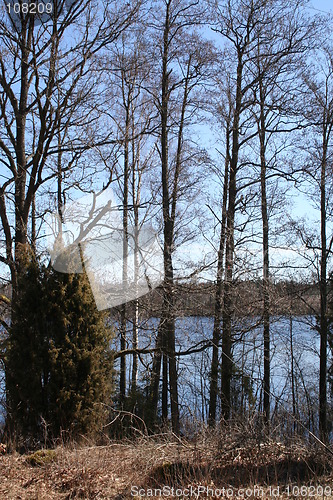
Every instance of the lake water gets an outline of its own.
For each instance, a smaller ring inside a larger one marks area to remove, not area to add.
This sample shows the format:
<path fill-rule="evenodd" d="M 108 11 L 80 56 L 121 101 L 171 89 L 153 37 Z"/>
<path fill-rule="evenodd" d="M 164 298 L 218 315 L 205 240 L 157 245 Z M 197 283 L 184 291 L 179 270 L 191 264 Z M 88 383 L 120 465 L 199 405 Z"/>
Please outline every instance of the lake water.
<path fill-rule="evenodd" d="M 319 351 L 320 339 L 315 327 L 315 318 L 309 316 L 292 318 L 284 317 L 275 317 L 271 319 L 271 394 L 272 414 L 283 411 L 288 416 L 292 411 L 292 372 L 294 381 L 294 394 L 299 403 L 297 409 L 299 416 L 306 418 L 310 406 L 315 414 L 318 397 L 319 363 Z M 236 376 L 233 385 L 232 396 L 234 403 L 246 410 L 260 407 L 262 398 L 263 360 L 263 327 L 259 324 L 259 318 L 247 318 L 234 324 L 235 340 L 233 351 L 234 368 Z M 202 352 L 180 357 L 178 361 L 179 387 L 179 399 L 182 416 L 200 419 L 207 419 L 209 398 L 209 378 L 212 348 Z M 180 317 L 176 321 L 176 351 L 185 351 L 200 342 L 212 340 L 213 317 Z M 153 347 L 159 321 L 156 317 L 142 323 L 139 336 L 139 348 Z M 152 356 L 144 356 L 146 367 L 141 366 L 139 376 L 141 386 L 147 385 L 147 377 L 151 363 Z M 131 357 L 128 355 L 128 376 L 131 369 Z M 249 391 L 241 390 L 246 380 Z M 127 338 L 131 338 L 130 324 Z"/>
<path fill-rule="evenodd" d="M 292 392 L 292 349 L 295 387 L 295 395 L 298 401 L 298 414 L 303 420 L 310 419 L 309 415 L 310 407 L 314 415 L 318 413 L 319 347 L 320 341 L 318 333 L 315 329 L 315 319 L 309 316 L 292 318 L 276 317 L 271 319 L 271 391 L 272 413 L 283 410 L 288 418 L 292 410 L 291 396 Z M 250 318 L 234 324 L 235 340 L 233 355 L 235 372 L 237 376 L 233 384 L 232 396 L 235 403 L 246 411 L 252 408 L 259 409 L 262 398 L 263 362 L 263 329 L 261 325 L 255 325 L 259 318 Z M 209 378 L 212 348 L 200 352 L 178 358 L 179 390 L 179 399 L 182 417 L 201 420 L 202 418 L 207 419 L 209 398 Z M 185 351 L 198 343 L 212 340 L 213 318 L 196 316 L 176 319 L 176 351 Z M 140 323 L 139 348 L 151 348 L 155 346 L 156 334 L 159 322 L 159 318 L 152 318 Z M 139 362 L 139 384 L 142 388 L 147 387 L 152 355 L 142 357 L 144 364 Z M 128 381 L 130 377 L 132 356 L 127 356 Z M 129 347 L 131 347 L 131 326 L 129 322 L 128 331 Z M 0 389 L 4 389 L 3 373 L 0 373 Z M 241 391 L 245 379 L 248 384 L 249 391 Z M 115 338 L 115 348 L 118 349 L 119 339 Z M 119 358 L 114 367 L 119 370 Z"/>

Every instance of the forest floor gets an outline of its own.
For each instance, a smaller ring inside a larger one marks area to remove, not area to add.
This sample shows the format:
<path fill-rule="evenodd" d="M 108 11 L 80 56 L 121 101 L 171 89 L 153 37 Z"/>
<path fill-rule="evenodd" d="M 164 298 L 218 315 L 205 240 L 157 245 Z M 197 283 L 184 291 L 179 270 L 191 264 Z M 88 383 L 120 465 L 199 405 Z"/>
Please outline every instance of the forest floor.
<path fill-rule="evenodd" d="M 134 441 L 111 442 L 106 446 L 59 446 L 52 450 L 47 449 L 28 454 L 4 453 L 0 457 L 0 499 L 94 499 L 171 498 L 333 498 L 333 460 L 320 449 L 307 446 L 295 441 L 289 445 L 271 441 L 261 442 L 242 433 L 236 437 L 226 434 L 213 435 L 206 433 L 192 440 L 179 439 L 169 434 L 148 437 L 142 436 Z"/>

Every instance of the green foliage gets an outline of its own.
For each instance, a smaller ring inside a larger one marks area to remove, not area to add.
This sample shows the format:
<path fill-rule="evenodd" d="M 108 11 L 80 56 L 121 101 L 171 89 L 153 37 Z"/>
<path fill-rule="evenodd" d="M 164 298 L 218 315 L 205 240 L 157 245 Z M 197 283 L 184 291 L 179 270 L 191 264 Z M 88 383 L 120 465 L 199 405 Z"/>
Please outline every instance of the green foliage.
<path fill-rule="evenodd" d="M 99 430 L 106 416 L 106 406 L 110 400 L 112 385 L 112 355 L 110 349 L 111 331 L 106 325 L 105 317 L 97 310 L 88 279 L 85 274 L 62 274 L 38 264 L 33 258 L 29 258 L 19 280 L 19 292 L 13 304 L 12 324 L 7 347 L 6 378 L 11 428 L 19 435 L 25 437 L 31 436 L 38 439 L 55 438 L 66 433 L 72 438 L 82 434 L 93 434 Z"/>

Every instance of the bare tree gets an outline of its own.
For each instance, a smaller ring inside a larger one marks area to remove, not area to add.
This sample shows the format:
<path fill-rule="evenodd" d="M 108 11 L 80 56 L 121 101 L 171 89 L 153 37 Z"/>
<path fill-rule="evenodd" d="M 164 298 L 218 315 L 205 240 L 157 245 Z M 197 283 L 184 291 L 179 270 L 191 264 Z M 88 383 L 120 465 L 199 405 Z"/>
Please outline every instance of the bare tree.
<path fill-rule="evenodd" d="M 175 247 L 175 231 L 182 179 L 184 175 L 186 160 L 185 130 L 189 123 L 189 119 L 194 116 L 194 105 L 190 98 L 203 75 L 203 69 L 207 61 L 207 53 L 204 42 L 191 28 L 200 22 L 201 16 L 197 2 L 177 0 L 164 0 L 161 4 L 163 8 L 163 23 L 159 28 L 162 34 L 158 42 L 159 58 L 161 62 L 160 74 L 156 76 L 159 80 L 159 95 L 155 95 L 155 102 L 159 115 L 161 174 L 163 226 L 164 277 L 163 290 L 163 305 L 160 324 L 156 344 L 158 350 L 154 357 L 152 370 L 151 399 L 153 420 L 156 419 L 162 358 L 163 360 L 162 415 L 166 418 L 167 410 L 167 366 L 168 368 L 171 406 L 171 418 L 173 431 L 179 433 L 179 411 L 177 373 L 175 349 L 175 319 L 173 294 L 174 282 L 173 255 Z M 175 152 L 173 159 L 170 154 L 173 143 Z"/>
<path fill-rule="evenodd" d="M 228 192 L 228 203 L 226 223 L 225 266 L 223 313 L 221 396 L 222 400 L 222 416 L 227 419 L 230 417 L 230 386 L 232 374 L 232 294 L 234 259 L 234 237 L 236 202 L 237 189 L 236 185 L 239 151 L 244 140 L 240 136 L 241 118 L 249 107 L 249 103 L 246 99 L 246 95 L 255 82 L 253 78 L 249 78 L 245 71 L 250 56 L 250 52 L 255 42 L 260 24 L 260 14 L 263 5 L 262 1 L 248 2 L 240 8 L 239 2 L 230 0 L 224 4 L 217 7 L 217 16 L 216 31 L 228 40 L 236 65 L 235 92 L 233 96 L 233 116 L 231 130 L 230 151 L 228 155 L 230 159 L 230 168 Z"/>
<path fill-rule="evenodd" d="M 332 252 L 333 236 L 327 231 L 330 231 L 329 222 L 331 217 L 330 202 L 331 197 L 332 153 L 333 101 L 333 57 L 330 49 L 324 49 L 320 52 L 316 52 L 317 62 L 316 73 L 308 69 L 304 77 L 308 90 L 307 99 L 309 103 L 306 107 L 308 121 L 311 126 L 312 139 L 309 145 L 309 167 L 304 170 L 316 188 L 315 196 L 319 199 L 318 207 L 320 214 L 320 236 L 318 240 L 311 241 L 304 233 L 302 237 L 308 250 L 313 250 L 318 256 L 319 266 L 317 271 L 320 293 L 320 311 L 318 317 L 318 330 L 320 334 L 320 363 L 319 386 L 319 430 L 321 439 L 327 442 L 327 364 L 328 330 L 327 302 L 328 292 L 328 263 Z"/>
<path fill-rule="evenodd" d="M 94 147 L 112 141 L 108 132 L 101 135 L 96 107 L 84 107 L 89 100 L 89 93 L 97 82 L 95 62 L 97 57 L 105 47 L 114 42 L 131 23 L 139 5 L 132 6 L 103 3 L 94 9 L 89 1 L 73 1 L 67 10 L 63 1 L 53 3 L 53 12 L 45 22 L 38 24 L 34 16 L 27 13 L 14 17 L 14 13 L 0 20 L 0 125 L 2 133 L 0 144 L 2 171 L 0 194 L 0 214 L 5 249 L 0 258 L 1 262 L 10 268 L 13 302 L 17 301 L 20 291 L 17 286 L 18 279 L 25 266 L 24 254 L 29 243 L 28 232 L 29 215 L 34 207 L 37 193 L 50 182 L 59 178 L 59 168 L 54 166 L 62 153 L 70 152 L 73 162 Z M 74 116 L 73 110 L 79 107 L 82 113 Z M 81 137 L 80 131 L 91 132 Z M 61 133 L 65 140 L 59 140 Z M 12 325 L 16 321 L 12 315 Z M 70 169 L 71 162 L 65 167 Z M 93 123 L 95 130 L 92 134 Z"/>
<path fill-rule="evenodd" d="M 116 96 L 116 103 L 110 113 L 116 127 L 116 134 L 120 147 L 115 152 L 115 163 L 123 216 L 123 285 L 126 289 L 128 276 L 128 258 L 129 246 L 134 247 L 134 286 L 138 287 L 139 273 L 139 243 L 140 227 L 147 218 L 151 205 L 151 199 L 141 204 L 141 191 L 144 173 L 150 166 L 156 143 L 152 133 L 156 124 L 156 112 L 153 108 L 152 98 L 145 88 L 148 79 L 149 67 L 147 59 L 149 54 L 147 44 L 144 38 L 145 19 L 141 19 L 142 27 L 136 26 L 132 33 L 126 33 L 109 54 L 108 66 L 105 79 L 107 87 Z M 123 354 L 120 359 L 120 399 L 123 404 L 127 391 L 127 380 L 126 353 L 130 340 L 127 335 L 130 322 L 132 325 L 132 347 L 131 354 L 133 358 L 130 390 L 132 398 L 136 399 L 136 392 L 138 372 L 138 336 L 139 302 L 136 298 L 134 302 L 134 311 L 132 315 L 133 303 L 129 308 L 126 300 L 120 309 L 120 349 Z M 142 212 L 146 213 L 142 221 Z"/>
<path fill-rule="evenodd" d="M 283 177 L 284 169 L 279 166 L 279 149 L 273 143 L 277 136 L 282 134 L 291 136 L 292 131 L 300 125 L 300 117 L 292 111 L 297 91 L 294 81 L 299 81 L 297 67 L 298 59 L 309 50 L 313 33 L 313 26 L 302 12 L 303 2 L 295 2 L 289 9 L 282 0 L 281 5 L 282 9 L 279 13 L 278 4 L 274 5 L 267 4 L 267 12 L 264 17 L 273 21 L 279 27 L 278 32 L 273 29 L 261 41 L 258 36 L 257 55 L 255 61 L 258 78 L 258 85 L 254 88 L 255 100 L 257 104 L 256 118 L 260 152 L 260 181 L 262 229 L 263 281 L 263 321 L 264 355 L 263 406 L 265 423 L 269 425 L 270 413 L 270 292 L 269 235 L 269 223 L 268 178 Z M 292 173 L 285 171 L 286 178 L 290 179 Z M 288 131 L 285 127 L 284 121 L 289 121 Z M 289 37 L 292 30 L 293 36 Z"/>
<path fill-rule="evenodd" d="M 290 10 L 286 2 L 273 2 L 265 0 L 242 2 L 229 0 L 217 8 L 217 21 L 214 29 L 223 36 L 227 47 L 225 53 L 231 62 L 230 67 L 235 66 L 234 89 L 231 93 L 233 101 L 233 110 L 230 137 L 230 150 L 228 154 L 230 161 L 230 171 L 228 193 L 228 204 L 226 224 L 225 267 L 223 309 L 222 364 L 222 415 L 228 419 L 230 415 L 230 383 L 232 375 L 232 324 L 233 308 L 232 297 L 234 266 L 235 236 L 235 217 L 237 205 L 237 194 L 240 190 L 237 186 L 238 172 L 240 168 L 239 155 L 247 144 L 258 134 L 261 146 L 260 155 L 261 174 L 260 176 L 263 229 L 263 239 L 264 327 L 265 374 L 264 381 L 265 389 L 264 406 L 269 420 L 269 380 L 270 376 L 269 359 L 269 300 L 268 289 L 269 271 L 268 248 L 268 219 L 266 189 L 266 167 L 265 152 L 266 144 L 264 124 L 265 115 L 263 107 L 257 130 L 254 125 L 253 108 L 257 101 L 255 96 L 260 95 L 262 106 L 264 96 L 262 83 L 266 78 L 270 83 L 275 70 L 279 74 L 282 66 L 277 64 L 291 54 L 303 51 L 309 30 L 302 20 L 297 20 L 302 2 L 299 2 Z"/>
<path fill-rule="evenodd" d="M 217 256 L 217 269 L 214 314 L 214 321 L 212 343 L 212 358 L 210 374 L 209 409 L 208 421 L 210 425 L 215 424 L 217 411 L 219 358 L 219 346 L 221 338 L 221 325 L 223 305 L 223 285 L 224 263 L 224 257 L 226 230 L 227 207 L 228 195 L 229 167 L 230 157 L 229 158 L 231 125 L 232 115 L 232 106 L 230 102 L 231 95 L 228 92 L 226 101 L 229 105 L 225 104 L 226 117 L 224 115 L 225 139 L 224 173 L 223 182 L 222 209 L 222 214 L 220 224 L 220 231 L 219 246 Z"/>
<path fill-rule="evenodd" d="M 109 7 L 101 7 L 103 12 L 95 13 L 91 10 L 90 3 L 73 1 L 69 10 L 65 10 L 63 2 L 58 3 L 51 19 L 44 24 L 35 25 L 34 16 L 27 14 L 22 16 L 19 26 L 7 19 L 1 19 L 1 40 L 2 44 L 0 84 L 1 92 L 1 123 L 3 134 L 0 144 L 2 155 L 1 161 L 5 170 L 4 181 L 2 185 L 1 217 L 6 243 L 6 255 L 0 259 L 10 267 L 14 291 L 20 259 L 20 248 L 27 244 L 27 228 L 31 204 L 34 194 L 53 174 L 48 171 L 50 159 L 58 153 L 57 134 L 61 117 L 70 115 L 69 109 L 79 102 L 83 106 L 85 95 L 81 82 L 90 72 L 94 76 L 93 63 L 95 56 L 107 45 L 113 42 L 130 23 L 136 9 L 113 9 Z M 82 142 L 72 136 L 61 150 L 83 151 L 93 147 L 94 140 Z M 79 20 L 87 27 L 73 47 L 66 38 L 66 33 L 75 29 Z M 7 208 L 10 199 L 4 195 L 14 185 L 15 225 L 15 238 L 12 231 L 12 223 Z M 93 110 L 89 116 L 88 110 L 84 120 L 95 120 Z M 78 131 L 79 122 L 70 123 L 73 131 Z M 62 130 L 69 125 L 62 119 Z M 96 21 L 99 14 L 101 21 Z M 61 88 L 61 94 L 56 90 Z"/>

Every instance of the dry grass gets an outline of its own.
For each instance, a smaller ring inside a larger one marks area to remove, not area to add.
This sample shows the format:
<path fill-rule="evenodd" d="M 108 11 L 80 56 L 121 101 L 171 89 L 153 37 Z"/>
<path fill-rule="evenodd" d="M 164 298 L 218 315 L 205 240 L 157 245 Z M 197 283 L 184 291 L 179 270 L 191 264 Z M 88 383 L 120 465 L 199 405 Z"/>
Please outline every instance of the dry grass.
<path fill-rule="evenodd" d="M 276 442 L 260 443 L 241 433 L 232 436 L 227 433 L 213 434 L 205 431 L 192 441 L 181 440 L 170 434 L 148 437 L 143 435 L 134 442 L 111 443 L 107 446 L 66 447 L 61 446 L 51 451 L 46 450 L 28 455 L 11 454 L 0 456 L 0 499 L 72 499 L 76 498 L 91 499 L 131 499 L 131 487 L 134 485 L 149 489 L 161 487 L 165 485 L 179 487 L 206 485 L 212 488 L 232 487 L 236 492 L 238 488 L 261 485 L 265 488 L 276 484 L 283 488 L 288 484 L 308 485 L 313 484 L 332 484 L 331 462 L 321 451 L 310 449 L 298 443 L 287 446 Z"/>

